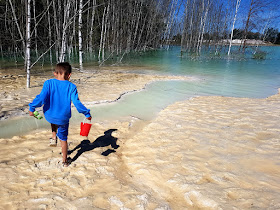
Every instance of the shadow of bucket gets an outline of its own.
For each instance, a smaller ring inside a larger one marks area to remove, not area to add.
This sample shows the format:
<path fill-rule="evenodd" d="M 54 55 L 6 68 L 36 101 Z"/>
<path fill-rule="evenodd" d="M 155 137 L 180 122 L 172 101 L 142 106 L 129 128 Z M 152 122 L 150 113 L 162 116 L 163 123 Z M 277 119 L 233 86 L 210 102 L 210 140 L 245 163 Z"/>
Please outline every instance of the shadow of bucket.
<path fill-rule="evenodd" d="M 91 128 L 92 124 L 83 122 L 81 122 L 81 126 L 80 133 L 81 136 L 86 136 L 87 137 Z"/>

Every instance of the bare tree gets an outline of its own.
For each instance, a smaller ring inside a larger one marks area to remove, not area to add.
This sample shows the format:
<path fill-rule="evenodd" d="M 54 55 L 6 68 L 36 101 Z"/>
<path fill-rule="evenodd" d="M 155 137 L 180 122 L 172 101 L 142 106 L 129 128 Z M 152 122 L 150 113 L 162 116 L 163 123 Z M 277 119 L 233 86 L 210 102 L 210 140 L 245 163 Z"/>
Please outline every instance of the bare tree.
<path fill-rule="evenodd" d="M 69 19 L 70 13 L 71 1 L 67 1 L 66 8 L 65 6 L 65 11 L 63 17 L 62 33 L 61 40 L 60 53 L 59 58 L 59 62 L 63 62 L 65 59 L 66 50 L 67 40 L 67 31 L 70 24 Z M 61 12 L 61 9 L 60 10 Z"/>
<path fill-rule="evenodd" d="M 229 44 L 228 53 L 226 54 L 230 55 L 231 47 L 232 46 L 233 34 L 234 29 L 236 20 L 237 19 L 237 15 L 241 1 L 242 0 L 237 0 L 236 3 L 235 10 L 235 14 L 233 20 L 231 32 L 230 42 Z"/>
<path fill-rule="evenodd" d="M 83 0 L 80 0 L 79 3 L 79 18 L 78 27 L 79 25 L 78 29 L 79 45 L 79 63 L 80 69 L 82 72 L 83 68 L 83 49 L 82 32 L 82 23 L 83 25 L 82 21 L 83 5 Z"/>
<path fill-rule="evenodd" d="M 31 0 L 27 0 L 26 3 L 26 48 L 25 57 L 26 65 L 27 79 L 27 88 L 30 88 L 30 64 L 31 66 L 30 57 L 30 35 L 31 15 Z"/>
<path fill-rule="evenodd" d="M 93 38 L 94 24 L 95 16 L 96 4 L 96 0 L 93 0 L 92 12 L 90 25 L 89 38 L 89 48 L 90 56 L 92 56 L 93 48 Z"/>

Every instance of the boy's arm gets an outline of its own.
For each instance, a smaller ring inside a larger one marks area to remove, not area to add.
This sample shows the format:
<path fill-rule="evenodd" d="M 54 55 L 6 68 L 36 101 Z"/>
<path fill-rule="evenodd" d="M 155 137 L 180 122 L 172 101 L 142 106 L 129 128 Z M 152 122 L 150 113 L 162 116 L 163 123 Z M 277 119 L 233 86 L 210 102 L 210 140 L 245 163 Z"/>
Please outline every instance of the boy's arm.
<path fill-rule="evenodd" d="M 83 105 L 79 99 L 78 94 L 76 86 L 71 95 L 71 99 L 73 103 L 78 111 L 80 113 L 84 114 L 86 118 L 88 118 L 90 121 L 91 119 L 90 109 L 88 109 Z"/>
<path fill-rule="evenodd" d="M 35 108 L 40 107 L 43 105 L 48 92 L 47 89 L 48 89 L 47 87 L 47 83 L 45 82 L 42 89 L 41 93 L 38 95 L 36 97 L 30 104 L 29 102 L 29 111 L 33 113 L 35 110 Z M 32 116 L 34 115 L 29 115 Z"/>

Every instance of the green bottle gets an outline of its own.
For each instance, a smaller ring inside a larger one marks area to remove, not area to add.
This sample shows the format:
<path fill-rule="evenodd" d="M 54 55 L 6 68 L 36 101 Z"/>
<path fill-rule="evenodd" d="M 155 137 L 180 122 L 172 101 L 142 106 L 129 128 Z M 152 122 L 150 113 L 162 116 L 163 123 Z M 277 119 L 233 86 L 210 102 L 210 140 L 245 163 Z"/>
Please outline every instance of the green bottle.
<path fill-rule="evenodd" d="M 35 118 L 39 119 L 39 120 L 43 118 L 38 112 L 39 111 L 34 111 L 33 113 Z"/>

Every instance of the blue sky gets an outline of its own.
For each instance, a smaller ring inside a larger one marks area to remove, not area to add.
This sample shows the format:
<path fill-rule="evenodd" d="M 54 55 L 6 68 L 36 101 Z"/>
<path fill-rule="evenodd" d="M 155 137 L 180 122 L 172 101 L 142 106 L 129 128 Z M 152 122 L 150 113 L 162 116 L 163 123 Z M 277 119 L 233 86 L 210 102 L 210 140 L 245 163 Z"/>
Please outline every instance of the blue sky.
<path fill-rule="evenodd" d="M 261 25 L 265 25 L 269 20 L 268 25 L 270 27 L 277 28 L 280 32 L 280 1 L 278 0 L 260 0 L 260 1 L 263 5 L 262 10 L 263 8 L 263 12 L 258 12 L 258 18 L 252 19 L 252 21 L 256 20 L 255 21 L 263 19 L 264 23 L 260 23 Z M 241 0 L 241 4 L 240 9 L 238 16 L 239 17 L 244 20 L 245 19 L 246 20 L 248 13 L 251 1 L 252 0 Z M 254 2 L 258 2 L 258 0 L 254 0 Z M 242 23 L 238 23 L 241 25 L 242 27 Z M 226 1 L 228 0 L 224 0 Z"/>
<path fill-rule="evenodd" d="M 279 30 L 280 33 L 280 0 L 254 0 L 254 2 L 258 2 L 258 1 L 265 5 L 262 9 L 264 11 L 258 12 L 257 13 L 258 17 L 252 17 L 251 20 L 252 22 L 256 23 L 256 28 L 252 29 L 253 32 L 259 31 L 261 32 L 264 26 L 268 23 L 268 27 L 271 27 Z M 241 0 L 241 4 L 238 13 L 237 17 L 236 26 L 235 28 L 243 28 L 247 17 L 250 6 L 251 0 Z M 236 0 L 211 0 L 214 4 L 218 2 L 225 4 L 228 4 L 228 2 L 232 2 L 231 5 L 233 5 L 232 10 L 234 13 L 235 9 Z M 178 0 L 178 4 L 182 3 L 182 5 L 179 12 L 178 18 L 182 17 L 183 14 L 184 16 L 184 8 L 183 4 L 186 3 L 186 0 Z M 270 20 L 269 22 L 266 20 Z M 231 22 L 228 23 L 231 24 Z M 231 21 L 233 20 L 228 20 Z"/>

